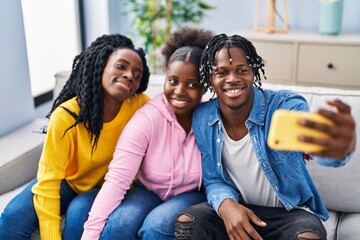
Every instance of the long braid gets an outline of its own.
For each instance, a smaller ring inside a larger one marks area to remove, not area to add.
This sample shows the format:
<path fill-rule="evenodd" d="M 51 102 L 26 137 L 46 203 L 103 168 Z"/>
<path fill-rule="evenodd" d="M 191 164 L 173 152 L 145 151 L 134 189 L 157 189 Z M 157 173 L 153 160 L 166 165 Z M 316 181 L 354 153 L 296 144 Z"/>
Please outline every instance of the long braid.
<path fill-rule="evenodd" d="M 259 69 L 266 80 L 264 65 L 261 57 L 257 53 L 255 48 L 251 42 L 245 38 L 238 35 L 228 36 L 225 34 L 219 34 L 212 38 L 208 44 L 203 52 L 200 65 L 200 82 L 204 85 L 205 89 L 209 88 L 212 93 L 213 90 L 210 84 L 210 79 L 213 73 L 216 68 L 215 56 L 217 52 L 223 48 L 228 49 L 232 47 L 239 47 L 244 51 L 245 55 L 248 60 L 249 65 L 252 69 L 254 73 L 254 79 L 253 83 L 257 88 L 261 89 L 261 77 Z"/>
<path fill-rule="evenodd" d="M 74 58 L 72 66 L 72 71 L 68 80 L 65 84 L 58 97 L 55 99 L 51 109 L 47 116 L 48 118 L 60 104 L 76 96 L 79 104 L 80 110 L 78 115 L 67 109 L 67 111 L 73 116 L 75 120 L 73 124 L 67 128 L 63 135 L 70 129 L 80 123 L 83 123 L 88 132 L 92 146 L 92 152 L 96 149 L 97 143 L 99 139 L 101 130 L 103 126 L 104 108 L 104 96 L 102 84 L 102 74 L 108 59 L 111 53 L 121 48 L 131 49 L 139 55 L 143 64 L 143 73 L 139 88 L 136 93 L 143 93 L 147 88 L 150 74 L 145 57 L 145 52 L 141 49 L 135 49 L 131 40 L 125 36 L 117 34 L 111 35 L 104 35 L 98 38 L 87 48 Z"/>

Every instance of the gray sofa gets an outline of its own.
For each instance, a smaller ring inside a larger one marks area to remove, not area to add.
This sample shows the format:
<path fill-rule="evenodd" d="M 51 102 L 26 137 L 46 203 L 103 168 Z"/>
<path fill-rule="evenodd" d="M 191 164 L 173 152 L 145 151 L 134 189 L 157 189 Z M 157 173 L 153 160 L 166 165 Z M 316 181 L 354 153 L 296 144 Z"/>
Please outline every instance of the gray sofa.
<path fill-rule="evenodd" d="M 308 167 L 311 175 L 330 213 L 330 219 L 324 223 L 328 233 L 328 239 L 333 240 L 338 239 L 343 240 L 360 239 L 360 161 L 360 141 L 358 138 L 356 151 L 353 156 L 353 158 L 346 166 L 339 168 L 330 168 L 321 166 L 313 161 L 308 163 Z M 33 133 L 40 130 L 47 123 L 47 119 L 37 119 L 27 125 L 11 133 L 0 139 L 0 146 L 1 150 L 0 159 L 0 213 L 11 198 L 24 188 L 28 181 L 35 177 L 37 165 L 45 135 L 40 133 Z M 352 108 L 352 114 L 357 119 L 360 115 L 360 90 L 343 90 L 320 87 L 306 87 L 290 85 L 281 85 L 265 83 L 263 88 L 274 89 L 289 89 L 300 93 L 307 99 L 312 109 L 324 105 L 324 100 L 338 98 L 350 104 Z M 147 93 L 152 96 L 161 91 L 164 77 L 160 75 L 152 75 Z M 359 139 L 360 134 L 360 125 L 358 122 L 356 131 Z M 57 83 L 57 88 L 61 88 L 62 84 L 59 79 Z M 38 236 L 36 232 L 31 239 L 37 239 Z M 211 94 L 208 94 L 204 97 L 209 98 Z"/>

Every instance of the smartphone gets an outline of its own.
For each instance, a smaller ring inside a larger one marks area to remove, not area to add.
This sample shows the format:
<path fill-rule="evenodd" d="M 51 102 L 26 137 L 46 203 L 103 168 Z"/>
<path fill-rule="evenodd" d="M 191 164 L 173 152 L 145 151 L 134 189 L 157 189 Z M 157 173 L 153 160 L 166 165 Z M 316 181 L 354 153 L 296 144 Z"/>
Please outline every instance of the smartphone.
<path fill-rule="evenodd" d="M 294 151 L 315 152 L 323 149 L 323 147 L 315 144 L 302 142 L 297 138 L 301 135 L 310 136 L 316 138 L 330 138 L 330 136 L 326 133 L 304 127 L 299 124 L 299 119 L 307 119 L 318 122 L 325 123 L 329 125 L 333 125 L 333 122 L 317 113 L 305 112 L 290 110 L 284 110 L 280 109 L 275 111 L 272 117 L 267 141 L 269 147 L 273 149 L 281 150 Z"/>

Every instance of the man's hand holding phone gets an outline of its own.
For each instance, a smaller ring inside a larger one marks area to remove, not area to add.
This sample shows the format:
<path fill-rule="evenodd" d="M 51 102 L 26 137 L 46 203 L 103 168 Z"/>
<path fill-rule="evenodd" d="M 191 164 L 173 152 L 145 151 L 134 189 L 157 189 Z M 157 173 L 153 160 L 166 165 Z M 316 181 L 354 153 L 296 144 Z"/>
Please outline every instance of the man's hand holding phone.
<path fill-rule="evenodd" d="M 269 147 L 281 150 L 309 152 L 313 155 L 335 158 L 340 158 L 344 157 L 355 150 L 355 122 L 351 115 L 351 111 L 350 106 L 339 100 L 333 100 L 326 103 L 337 108 L 337 112 L 321 108 L 315 113 L 303 112 L 284 110 L 278 110 L 274 113 L 269 131 L 268 142 Z"/>
<path fill-rule="evenodd" d="M 319 123 L 306 120 L 307 119 L 300 120 L 300 125 L 326 133 L 331 137 L 327 139 L 319 139 L 308 136 L 303 135 L 299 137 L 301 141 L 322 146 L 323 146 L 323 149 L 319 151 L 315 151 L 309 152 L 313 155 L 335 158 L 342 158 L 350 153 L 355 151 L 356 139 L 356 134 L 355 130 L 356 126 L 355 122 L 351 114 L 351 107 L 340 100 L 336 100 L 332 101 L 327 101 L 327 104 L 336 108 L 337 112 L 321 108 L 316 112 L 326 118 L 332 121 L 333 125 L 330 126 Z"/>

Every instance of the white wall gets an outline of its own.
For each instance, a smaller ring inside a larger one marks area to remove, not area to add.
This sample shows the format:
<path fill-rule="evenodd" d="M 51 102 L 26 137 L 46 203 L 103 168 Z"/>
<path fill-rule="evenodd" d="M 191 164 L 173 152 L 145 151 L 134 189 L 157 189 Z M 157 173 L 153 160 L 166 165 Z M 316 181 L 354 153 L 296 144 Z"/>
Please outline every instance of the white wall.
<path fill-rule="evenodd" d="M 55 80 L 54 76 L 56 72 L 67 70 L 71 70 L 72 62 L 74 58 L 81 50 L 78 2 L 74 0 L 22 0 L 21 2 L 23 11 L 26 39 L 30 75 L 32 96 L 37 96 L 50 91 L 55 87 Z"/>
<path fill-rule="evenodd" d="M 31 95 L 27 56 L 23 21 L 20 1 L 8 0 L 0 0 L 0 7 L 0 74 L 0 137 L 20 126 L 32 120 L 35 116 L 34 103 Z"/>
<path fill-rule="evenodd" d="M 105 34 L 109 34 L 109 9 L 108 0 L 81 0 L 83 4 L 84 11 L 85 33 L 85 47 L 89 46 L 96 38 Z"/>

